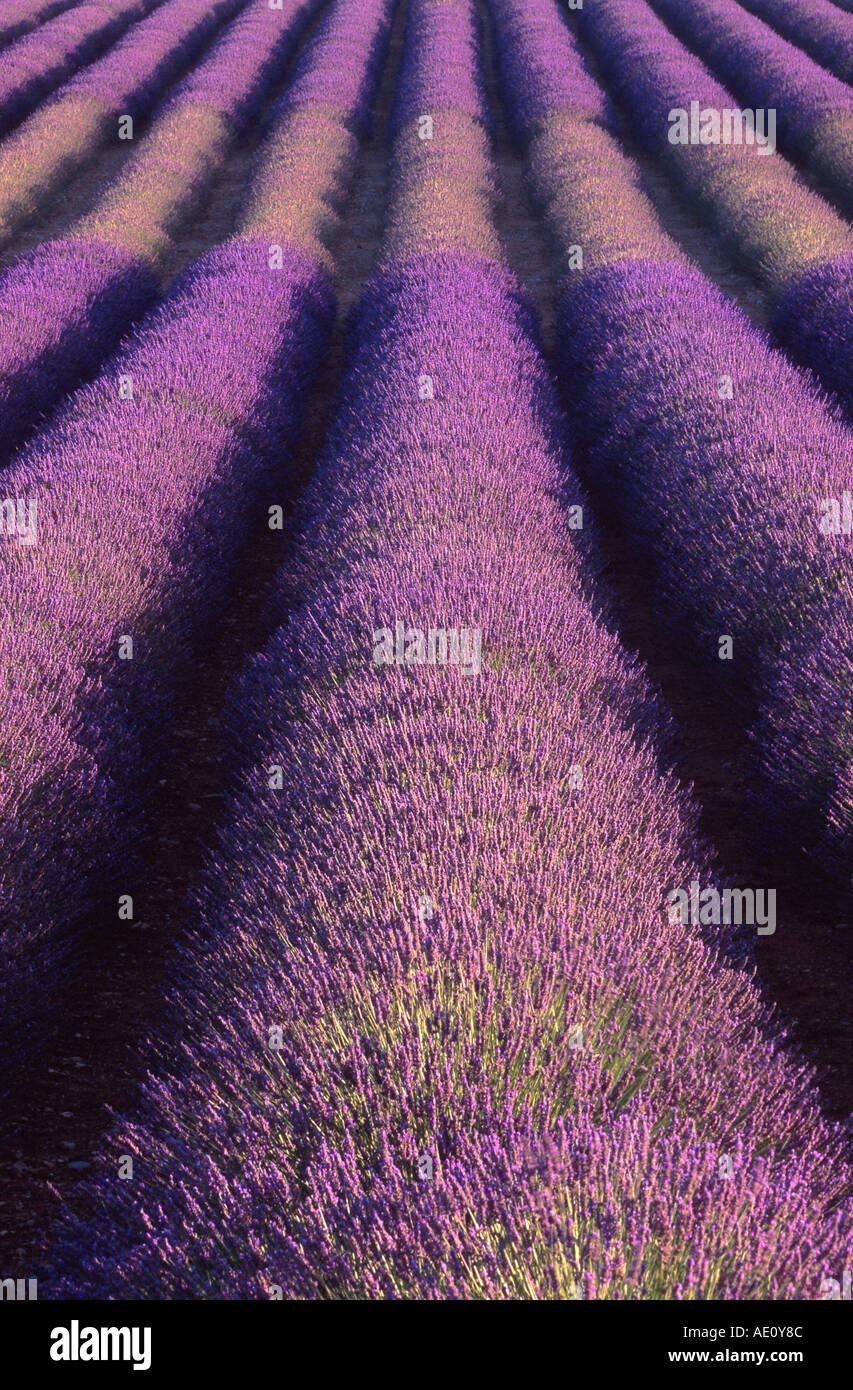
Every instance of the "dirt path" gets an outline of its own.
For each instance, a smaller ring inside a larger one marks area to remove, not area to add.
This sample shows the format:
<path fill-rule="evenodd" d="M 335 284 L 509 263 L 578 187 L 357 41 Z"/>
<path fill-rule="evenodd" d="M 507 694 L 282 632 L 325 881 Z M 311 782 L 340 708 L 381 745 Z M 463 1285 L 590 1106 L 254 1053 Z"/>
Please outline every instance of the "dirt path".
<path fill-rule="evenodd" d="M 275 574 L 284 559 L 281 534 L 263 529 L 252 541 L 235 582 L 232 598 L 179 700 L 170 746 L 158 784 L 155 823 L 144 852 L 148 867 L 145 915 L 133 925 L 121 925 L 110 915 L 95 920 L 86 939 L 82 986 L 62 1016 L 61 1032 L 44 1068 L 30 1078 L 15 1104 L 14 1120 L 0 1125 L 0 1270 L 25 1274 L 46 1247 L 46 1233 L 62 1199 L 72 1204 L 75 1184 L 87 1175 L 109 1121 L 108 1109 L 121 1111 L 133 1105 L 136 1086 L 145 1069 L 145 1040 L 157 1025 L 172 946 L 184 929 L 186 896 L 214 834 L 225 786 L 226 754 L 220 720 L 229 687 L 248 656 L 270 636 L 271 622 L 266 603 Z M 386 138 L 394 80 L 401 50 L 403 13 L 402 5 L 393 32 L 372 133 L 363 150 L 336 254 L 340 307 L 328 364 L 307 405 L 302 435 L 288 476 L 291 507 L 311 473 L 325 435 L 342 368 L 346 318 L 376 258 L 383 229 L 387 172 Z"/>
<path fill-rule="evenodd" d="M 685 644 L 664 627 L 657 613 L 652 568 L 640 562 L 626 543 L 607 493 L 589 486 L 589 474 L 579 457 L 577 463 L 589 488 L 607 564 L 607 575 L 617 602 L 619 629 L 625 645 L 639 654 L 652 680 L 659 686 L 677 724 L 677 772 L 684 782 L 693 785 L 701 814 L 701 827 L 724 872 L 740 886 L 777 887 L 777 932 L 757 943 L 757 975 L 765 996 L 789 1025 L 793 1044 L 820 1071 L 822 1103 L 830 1117 L 844 1119 L 853 1113 L 853 924 L 833 911 L 819 890 L 812 868 L 794 855 L 776 863 L 760 862 L 748 842 L 752 817 L 745 774 L 746 741 L 733 716 L 704 683 Z M 554 326 L 554 294 L 558 279 L 557 254 L 526 186 L 522 157 L 509 138 L 496 75 L 492 28 L 481 0 L 485 38 L 485 71 L 496 129 L 495 157 L 503 195 L 499 226 L 507 259 L 528 291 L 540 317 L 547 354 L 552 353 Z M 722 248 L 670 188 L 663 174 L 641 158 L 647 188 L 668 231 L 729 296 L 737 300 L 756 323 L 766 323 L 769 302 L 759 287 L 732 266 Z M 624 138 L 628 153 L 636 155 L 629 139 Z"/>

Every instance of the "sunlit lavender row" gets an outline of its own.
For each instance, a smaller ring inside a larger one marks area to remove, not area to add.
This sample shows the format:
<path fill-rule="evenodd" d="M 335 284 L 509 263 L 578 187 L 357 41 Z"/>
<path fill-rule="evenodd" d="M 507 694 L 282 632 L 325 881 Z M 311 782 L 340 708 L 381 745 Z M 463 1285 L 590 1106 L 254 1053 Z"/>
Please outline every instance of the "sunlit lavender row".
<path fill-rule="evenodd" d="M 690 197 L 698 198 L 719 230 L 746 264 L 779 296 L 812 267 L 853 250 L 853 232 L 838 214 L 802 181 L 781 156 L 752 143 L 708 143 L 699 139 L 675 142 L 670 112 L 691 112 L 691 105 L 717 112 L 739 109 L 737 101 L 662 23 L 646 0 L 598 0 L 577 13 L 578 30 L 592 51 L 644 148 L 655 158 L 664 161 Z"/>
<path fill-rule="evenodd" d="M 686 8 L 673 0 L 655 0 L 659 11 L 715 68 L 739 99 L 778 111 L 780 140 L 821 182 L 849 217 L 853 208 L 853 88 L 836 79 L 729 0 L 703 0 Z M 853 336 L 851 329 L 853 254 L 848 236 L 841 241 L 837 224 L 831 237 L 823 234 L 815 247 L 812 228 L 807 230 L 799 214 L 802 197 L 787 172 L 777 177 L 772 221 L 784 220 L 797 208 L 797 224 L 784 238 L 796 257 L 786 269 L 784 293 L 774 318 L 774 328 L 788 350 L 801 364 L 814 371 L 845 405 L 849 417 L 853 411 Z M 833 53 L 853 55 L 853 16 L 838 15 L 832 25 Z M 773 245 L 758 270 L 774 277 L 779 258 Z M 749 247 L 742 227 L 731 226 L 732 233 L 747 254 L 762 253 L 762 246 Z M 806 43 L 799 22 L 789 35 L 796 43 Z M 775 193 L 765 178 L 760 196 L 763 203 Z M 823 64 L 829 56 L 822 46 L 816 56 Z M 851 57 L 839 75 L 850 76 Z"/>
<path fill-rule="evenodd" d="M 700 127 L 687 143 L 672 142 L 670 113 L 680 113 L 687 122 L 703 112 L 740 111 L 735 97 L 713 79 L 705 66 L 662 23 L 645 0 L 599 0 L 578 14 L 579 30 L 591 48 L 647 151 L 656 159 L 666 163 L 689 196 L 697 198 L 727 244 L 771 294 L 777 306 L 772 325 L 788 353 L 814 372 L 841 400 L 853 419 L 853 334 L 850 327 L 850 278 L 853 265 L 853 230 L 780 155 L 743 143 L 705 142 Z M 847 109 L 826 117 L 833 126 L 832 146 L 827 135 L 827 159 L 834 159 L 832 187 L 849 186 Z M 781 109 L 790 110 L 794 99 L 787 94 Z M 805 136 L 811 161 L 816 147 Z M 678 9 L 680 23 L 685 25 L 687 12 Z M 804 101 L 807 115 L 813 107 Z"/>

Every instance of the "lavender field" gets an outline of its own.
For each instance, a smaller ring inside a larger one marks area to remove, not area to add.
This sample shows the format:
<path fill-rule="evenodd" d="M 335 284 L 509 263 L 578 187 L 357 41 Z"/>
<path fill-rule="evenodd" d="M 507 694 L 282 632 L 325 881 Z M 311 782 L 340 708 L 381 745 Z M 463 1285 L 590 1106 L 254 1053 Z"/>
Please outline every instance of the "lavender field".
<path fill-rule="evenodd" d="M 853 1299 L 853 5 L 831 0 L 0 0 L 0 1296 L 63 1301 L 515 1300 L 629 1303 L 803 1303 Z"/>

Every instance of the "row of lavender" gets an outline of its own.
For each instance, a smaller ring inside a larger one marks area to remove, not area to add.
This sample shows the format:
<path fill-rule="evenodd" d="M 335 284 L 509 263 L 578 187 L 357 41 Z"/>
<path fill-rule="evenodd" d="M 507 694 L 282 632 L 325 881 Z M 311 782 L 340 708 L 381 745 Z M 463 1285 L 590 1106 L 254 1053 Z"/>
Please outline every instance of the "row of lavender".
<path fill-rule="evenodd" d="M 723 690 L 746 702 L 742 717 L 753 725 L 765 824 L 780 834 L 811 835 L 822 861 L 845 882 L 853 843 L 853 805 L 847 778 L 852 743 L 848 693 L 853 685 L 853 636 L 849 540 L 839 523 L 853 460 L 853 439 L 847 426 L 804 376 L 680 252 L 663 232 L 633 167 L 604 128 L 602 98 L 583 67 L 577 45 L 557 17 L 539 5 L 537 23 L 515 28 L 528 36 L 526 70 L 506 56 L 506 76 L 527 134 L 530 169 L 566 255 L 567 274 L 561 311 L 562 375 L 589 465 L 619 506 L 632 539 L 655 563 L 663 611 L 671 615 Z M 599 0 L 581 15 L 581 25 L 618 92 L 647 123 L 646 136 L 666 145 L 666 107 L 685 98 L 682 70 L 702 102 L 714 93 L 696 86 L 696 66 L 641 0 Z M 544 121 L 525 117 L 528 84 L 543 62 L 543 25 L 561 54 L 562 71 Z M 772 163 L 754 148 L 740 150 L 731 181 L 737 207 L 753 167 Z M 689 148 L 722 197 L 720 178 L 731 170 L 710 146 Z M 727 637 L 733 640 L 732 661 L 720 660 Z M 653 88 L 653 99 L 640 101 L 640 85 Z M 785 228 L 773 231 L 786 257 Z"/>
<path fill-rule="evenodd" d="M 853 230 L 821 197 L 810 189 L 780 155 L 749 141 L 738 124 L 733 124 L 727 141 L 723 113 L 738 111 L 736 99 L 713 79 L 705 66 L 684 47 L 644 0 L 599 0 L 576 15 L 580 33 L 591 48 L 617 98 L 650 155 L 664 162 L 690 198 L 695 198 L 737 256 L 770 293 L 777 306 L 773 326 L 788 352 L 817 374 L 853 415 L 853 331 L 850 314 Z M 826 118 L 840 124 L 839 167 L 853 168 L 845 153 L 850 112 L 842 109 Z M 806 126 L 813 107 L 820 114 L 820 98 L 806 93 L 802 103 Z M 785 107 L 798 111 L 798 94 L 785 93 Z M 818 88 L 833 81 L 812 64 Z M 766 26 L 760 26 L 769 45 L 779 42 Z M 686 13 L 679 10 L 679 23 L 686 23 Z M 729 8 L 731 0 L 714 0 Z M 757 23 L 744 15 L 745 25 Z"/>
<path fill-rule="evenodd" d="M 651 0 L 656 9 L 684 41 L 692 46 L 739 98 L 757 111 L 774 111 L 775 135 L 784 151 L 808 164 L 823 179 L 847 213 L 853 210 L 853 89 L 844 81 L 832 75 L 761 20 L 745 12 L 737 0 L 693 0 L 687 8 L 677 0 Z M 837 14 L 838 27 L 846 28 L 846 47 L 853 70 L 853 17 Z"/>
<path fill-rule="evenodd" d="M 105 55 L 76 74 L 0 144 L 0 247 L 6 248 L 21 228 L 38 214 L 57 191 L 110 147 L 133 148 L 129 141 L 120 145 L 123 122 L 144 120 L 169 87 L 200 52 L 224 20 L 234 15 L 246 0 L 213 0 L 201 5 L 198 0 L 166 0 L 128 31 Z"/>
<path fill-rule="evenodd" d="M 193 263 L 174 283 L 165 299 L 93 381 L 71 398 L 52 424 L 15 458 L 4 478 L 5 488 L 37 517 L 37 544 L 5 543 L 0 554 L 0 648 L 4 673 L 0 704 L 5 738 L 0 804 L 3 899 L 0 951 L 4 1056 L 12 1062 L 49 1029 L 49 1002 L 63 986 L 63 969 L 74 965 L 76 936 L 89 907 L 137 892 L 137 915 L 144 911 L 144 888 L 135 889 L 134 849 L 144 824 L 147 779 L 156 767 L 170 698 L 224 601 L 233 570 L 253 528 L 270 526 L 288 493 L 287 461 L 308 386 L 323 356 L 335 310 L 329 268 L 317 248 L 336 228 L 333 206 L 351 176 L 384 29 L 382 6 L 358 11 L 367 27 L 340 53 L 333 20 L 309 45 L 303 62 L 322 68 L 332 110 L 318 97 L 311 65 L 275 114 L 258 168 L 258 192 L 246 212 L 238 236 Z M 335 82 L 352 67 L 361 80 L 337 93 Z M 314 120 L 314 141 L 307 157 L 302 132 Z"/>
<path fill-rule="evenodd" d="M 660 715 L 646 682 L 623 653 L 591 595 L 603 593 L 596 546 L 565 448 L 559 409 L 528 308 L 501 258 L 492 218 L 494 192 L 474 12 L 467 0 L 412 0 L 395 114 L 389 221 L 381 262 L 356 311 L 338 415 L 297 517 L 295 549 L 279 583 L 300 600 L 236 689 L 230 717 L 238 788 L 200 892 L 171 1000 L 170 1034 L 149 1052 L 153 1071 L 139 1118 L 120 1123 L 96 1183 L 76 1201 L 42 1285 L 53 1297 L 815 1297 L 848 1257 L 851 1228 L 831 1207 L 850 1181 L 803 1073 L 780 1055 L 753 986 L 721 953 L 739 939 L 667 921 L 661 903 L 672 886 L 710 873 L 694 838 L 692 809 L 640 731 L 660 731 Z"/>
<path fill-rule="evenodd" d="M 231 151 L 259 115 L 289 61 L 302 26 L 317 0 L 290 0 L 277 11 L 255 0 L 225 31 L 199 66 L 179 84 L 152 128 L 115 180 L 104 190 L 93 209 L 62 237 L 41 244 L 0 276 L 0 319 L 6 327 L 0 349 L 0 409 L 3 419 L 0 464 L 5 464 L 41 415 L 49 414 L 80 381 L 97 369 L 133 323 L 153 304 L 177 234 L 197 209 Z"/>
<path fill-rule="evenodd" d="M 6 0 L 0 19 L 0 46 L 5 46 L 28 33 L 38 26 L 53 18 L 64 10 L 71 8 L 78 0 Z"/>
<path fill-rule="evenodd" d="M 787 39 L 805 50 L 819 63 L 846 81 L 853 78 L 853 21 L 848 14 L 840 12 L 839 4 L 831 0 L 809 0 L 807 5 L 791 5 L 788 0 L 740 0 L 744 7 L 751 11 L 782 34 Z M 852 7 L 849 1 L 844 7 L 849 11 Z"/>
<path fill-rule="evenodd" d="M 134 21 L 140 19 L 162 0 L 95 0 L 75 7 L 17 41 L 0 54 L 0 136 L 23 119 L 56 87 L 80 67 L 91 61 Z"/>

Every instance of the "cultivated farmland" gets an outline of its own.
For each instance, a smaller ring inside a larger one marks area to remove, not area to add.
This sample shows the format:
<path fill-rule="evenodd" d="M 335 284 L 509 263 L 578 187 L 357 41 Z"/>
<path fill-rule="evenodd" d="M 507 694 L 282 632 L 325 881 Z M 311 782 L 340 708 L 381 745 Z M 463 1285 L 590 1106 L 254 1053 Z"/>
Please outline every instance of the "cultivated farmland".
<path fill-rule="evenodd" d="M 6 0 L 0 19 L 0 1277 L 37 1275 L 40 1299 L 787 1301 L 850 1297 L 853 1215 L 853 11 L 829 0 Z"/>

